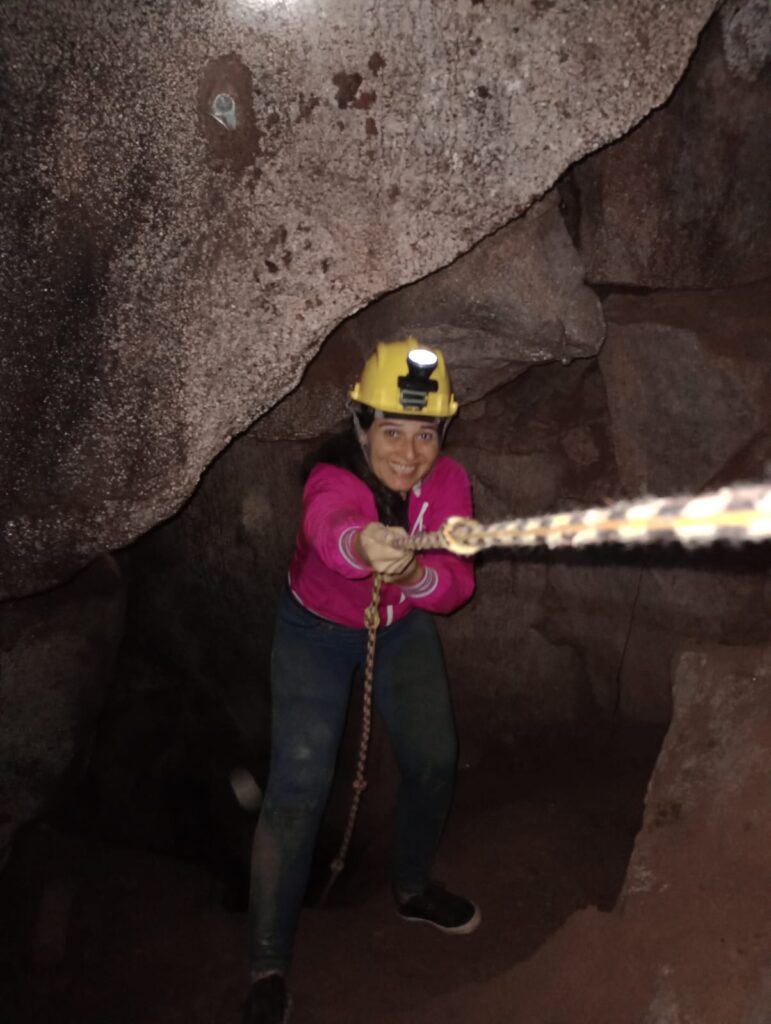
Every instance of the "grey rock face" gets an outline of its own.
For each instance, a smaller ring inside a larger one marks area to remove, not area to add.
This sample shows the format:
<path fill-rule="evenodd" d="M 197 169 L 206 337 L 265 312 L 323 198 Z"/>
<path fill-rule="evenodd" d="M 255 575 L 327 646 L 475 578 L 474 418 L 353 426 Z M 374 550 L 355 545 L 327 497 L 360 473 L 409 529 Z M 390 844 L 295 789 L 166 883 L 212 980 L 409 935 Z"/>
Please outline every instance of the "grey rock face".
<path fill-rule="evenodd" d="M 771 58 L 771 13 L 767 4 L 762 0 L 729 0 L 719 8 L 723 45 L 727 64 L 732 72 L 745 78 L 749 81 L 755 81 Z"/>
<path fill-rule="evenodd" d="M 771 9 L 767 3 L 726 4 L 721 10 L 723 39 L 717 21 L 707 29 L 684 79 L 671 100 L 623 140 L 592 156 L 573 171 L 580 202 L 580 247 L 590 282 L 656 288 L 706 288 L 756 280 L 771 275 L 771 77 L 759 71 L 771 58 Z M 755 75 L 739 72 L 754 60 Z"/>
<path fill-rule="evenodd" d="M 46 594 L 0 605 L 0 703 L 2 707 L 2 728 L 0 738 L 0 859 L 18 827 L 46 809 L 65 775 L 86 752 L 111 682 L 113 664 L 122 632 L 124 603 L 120 577 L 113 559 L 103 557 L 68 584 Z"/>
<path fill-rule="evenodd" d="M 334 0 L 322 5 L 255 5 L 243 0 L 187 4 L 51 3 L 6 3 L 1 12 L 4 59 L 0 171 L 6 208 L 0 229 L 0 379 L 2 475 L 1 594 L 23 594 L 63 577 L 100 551 L 122 545 L 179 507 L 214 454 L 295 385 L 306 363 L 333 327 L 373 298 L 446 264 L 543 194 L 570 163 L 624 132 L 667 96 L 679 77 L 715 1 L 663 5 L 653 0 L 490 5 L 403 0 L 387 7 Z"/>
<path fill-rule="evenodd" d="M 554 191 L 520 218 L 489 237 L 449 266 L 372 304 L 334 331 L 305 375 L 301 386 L 255 424 L 252 433 L 262 439 L 286 439 L 318 436 L 346 416 L 346 382 L 353 383 L 378 341 L 414 335 L 423 343 L 441 346 L 450 365 L 454 391 L 462 405 L 472 402 L 513 379 L 533 364 L 558 360 L 564 363 L 597 354 L 604 337 L 604 319 L 598 297 L 583 284 L 584 268 L 567 233 Z"/>

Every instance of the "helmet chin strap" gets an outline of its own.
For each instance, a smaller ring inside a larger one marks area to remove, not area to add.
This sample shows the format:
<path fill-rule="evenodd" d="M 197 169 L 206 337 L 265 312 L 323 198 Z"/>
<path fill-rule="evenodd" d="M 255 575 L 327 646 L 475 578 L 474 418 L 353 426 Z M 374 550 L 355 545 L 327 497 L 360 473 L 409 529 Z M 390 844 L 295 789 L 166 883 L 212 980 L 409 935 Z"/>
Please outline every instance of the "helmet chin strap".
<path fill-rule="evenodd" d="M 361 425 L 357 411 L 354 409 L 352 413 L 354 428 L 362 453 L 370 469 L 372 468 L 368 445 L 367 434 Z"/>

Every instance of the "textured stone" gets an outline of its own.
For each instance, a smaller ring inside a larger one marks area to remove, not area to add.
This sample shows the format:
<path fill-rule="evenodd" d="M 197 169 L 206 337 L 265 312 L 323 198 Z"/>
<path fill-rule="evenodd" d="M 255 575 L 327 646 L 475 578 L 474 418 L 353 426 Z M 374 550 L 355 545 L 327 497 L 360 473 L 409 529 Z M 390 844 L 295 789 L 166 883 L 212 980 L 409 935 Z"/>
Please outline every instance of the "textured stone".
<path fill-rule="evenodd" d="M 502 386 L 534 364 L 558 360 L 564 363 L 596 354 L 605 336 L 601 305 L 594 292 L 583 284 L 583 268 L 560 215 L 556 193 L 551 193 L 521 218 L 487 238 L 448 267 L 376 301 L 334 331 L 306 373 L 302 385 L 254 425 L 253 433 L 262 439 L 312 437 L 336 424 L 346 413 L 346 391 L 341 382 L 356 380 L 365 359 L 379 341 L 413 334 L 424 343 L 441 346 L 452 369 L 453 388 L 461 404 L 469 403 Z"/>
<path fill-rule="evenodd" d="M 122 556 L 132 582 L 127 631 L 126 663 L 122 666 L 119 686 L 127 707 L 145 723 L 141 698 L 143 691 L 172 690 L 180 681 L 207 696 L 223 719 L 234 723 L 253 749 L 265 754 L 269 737 L 269 660 L 276 605 L 286 574 L 300 520 L 302 486 L 300 465 L 306 450 L 301 444 L 259 443 L 249 433 L 232 445 L 210 468 L 194 498 L 178 516 L 141 539 Z"/>
<path fill-rule="evenodd" d="M 675 546 L 643 550 L 604 549 L 579 552 L 499 553 L 480 557 L 479 588 L 472 603 L 441 625 L 448 662 L 459 679 L 474 682 L 457 688 L 463 719 L 487 735 L 487 741 L 517 743 L 536 732 L 557 743 L 561 734 L 605 730 L 609 722 L 665 727 L 671 716 L 670 661 L 693 639 L 741 643 L 761 641 L 768 633 L 771 551 L 764 547 L 687 552 Z M 470 418 L 474 405 L 464 409 L 449 435 L 452 449 L 471 472 L 477 516 L 483 521 L 598 505 L 622 497 L 629 484 L 631 455 L 660 434 L 662 444 L 648 464 L 659 474 L 657 481 L 683 485 L 694 451 L 692 444 L 665 445 L 693 431 L 693 410 L 688 402 L 654 402 L 660 377 L 667 382 L 678 364 L 671 356 L 650 367 L 651 382 L 620 367 L 612 382 L 624 381 L 624 393 L 607 396 L 597 362 L 538 368 L 478 404 L 484 410 Z M 736 375 L 741 383 L 758 377 L 754 413 L 760 420 L 769 413 L 762 403 L 762 346 L 755 332 L 764 319 L 756 307 L 740 299 L 734 304 L 735 321 L 703 309 L 700 323 L 725 323 L 736 339 L 742 305 L 747 316 L 740 333 L 761 347 L 743 349 L 748 362 Z M 717 483 L 761 475 L 764 459 L 759 445 L 750 445 L 720 464 L 720 448 L 706 421 L 702 430 L 708 435 L 699 449 L 713 457 Z M 704 347 L 702 367 L 711 374 L 731 376 L 721 351 Z M 723 424 L 727 411 L 718 394 L 708 402 L 710 420 Z M 610 410 L 621 408 L 627 430 L 622 443 Z M 690 387 L 684 368 L 672 377 L 672 387 Z M 656 333 L 656 328 L 640 334 L 640 345 Z M 684 317 L 694 308 L 688 303 L 679 310 Z"/>
<path fill-rule="evenodd" d="M 716 1 L 661 5 L 657 0 L 496 4 L 402 0 L 389 10 L 342 0 L 316 5 L 256 5 L 245 0 L 129 5 L 110 0 L 13 1 L 0 13 L 4 61 L 0 171 L 3 187 L 0 381 L 2 385 L 2 594 L 20 594 L 42 586 L 85 563 L 96 552 L 124 544 L 181 506 L 214 454 L 291 388 L 329 330 L 374 297 L 437 269 L 530 205 L 572 162 L 627 130 L 670 94 Z M 234 135 L 212 118 L 212 103 L 220 93 L 235 99 Z"/>
<path fill-rule="evenodd" d="M 571 172 L 578 194 L 580 246 L 590 282 L 658 288 L 706 288 L 756 280 L 771 273 L 771 75 L 759 75 L 759 66 L 771 59 L 771 7 L 762 0 L 758 3 L 728 4 L 722 7 L 725 53 L 718 24 L 709 26 L 683 80 L 671 99 L 624 139 L 591 156 Z M 757 74 L 734 72 L 750 64 Z"/>
<path fill-rule="evenodd" d="M 740 75 L 750 81 L 755 81 L 768 63 L 771 56 L 771 18 L 768 5 L 764 0 L 727 0 L 719 9 L 723 45 L 726 61 L 732 73 Z"/>
<path fill-rule="evenodd" d="M 81 767 L 112 679 L 113 664 L 122 633 L 124 600 L 120 577 L 113 559 L 103 557 L 66 585 L 42 595 L 0 605 L 0 703 L 3 709 L 0 735 L 0 855 L 1 859 L 18 827 L 46 810 L 68 772 Z"/>
<path fill-rule="evenodd" d="M 572 1024 L 728 1024 L 765 1024 L 769 1019 L 771 936 L 771 868 L 768 857 L 768 837 L 771 832 L 771 786 L 767 767 L 771 745 L 771 647 L 693 649 L 683 654 L 674 670 L 675 714 L 649 786 L 643 825 L 637 838 L 621 898 L 613 913 L 603 915 L 594 908 L 577 912 L 533 957 L 482 986 L 472 986 L 432 1002 L 424 1011 L 426 1019 L 458 1023 L 481 1018 L 493 1024 L 509 1024 L 515 1006 L 518 1019 L 530 1021 L 568 1021 Z"/>
<path fill-rule="evenodd" d="M 771 457 L 771 281 L 706 293 L 675 293 L 644 296 L 615 295 L 604 304 L 609 334 L 599 360 L 608 396 L 614 444 L 626 495 L 684 493 L 724 480 L 762 477 L 766 460 Z"/>

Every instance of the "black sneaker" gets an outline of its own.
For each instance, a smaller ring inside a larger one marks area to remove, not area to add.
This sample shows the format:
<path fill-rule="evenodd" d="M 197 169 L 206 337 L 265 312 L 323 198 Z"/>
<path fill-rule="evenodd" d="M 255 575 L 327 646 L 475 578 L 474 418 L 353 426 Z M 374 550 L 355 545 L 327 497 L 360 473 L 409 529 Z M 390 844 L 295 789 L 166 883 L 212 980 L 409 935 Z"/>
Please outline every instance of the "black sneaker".
<path fill-rule="evenodd" d="M 290 1002 L 287 994 L 284 976 L 279 973 L 272 973 L 255 981 L 250 990 L 244 1008 L 242 1024 L 286 1024 L 289 1018 Z"/>
<path fill-rule="evenodd" d="M 481 923 L 481 912 L 473 902 L 450 892 L 438 883 L 429 883 L 422 892 L 402 900 L 397 899 L 397 908 L 400 915 L 407 921 L 428 923 L 447 933 L 463 935 L 473 932 Z"/>

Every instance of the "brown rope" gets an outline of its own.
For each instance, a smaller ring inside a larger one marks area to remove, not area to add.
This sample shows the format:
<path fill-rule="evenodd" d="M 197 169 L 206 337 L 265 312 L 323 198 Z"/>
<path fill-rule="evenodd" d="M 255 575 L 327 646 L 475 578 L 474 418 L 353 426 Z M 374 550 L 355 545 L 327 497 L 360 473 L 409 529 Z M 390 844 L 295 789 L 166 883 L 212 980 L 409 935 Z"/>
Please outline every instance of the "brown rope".
<path fill-rule="evenodd" d="M 330 874 L 317 905 L 323 906 L 333 885 L 343 869 L 352 837 L 362 795 L 367 786 L 365 774 L 371 727 L 374 668 L 377 633 L 380 623 L 379 611 L 382 576 L 376 572 L 373 576 L 373 584 L 371 601 L 364 615 L 364 624 L 368 631 L 363 691 L 363 702 L 361 732 L 356 774 L 352 784 L 353 797 L 346 827 L 340 847 L 336 856 L 330 864 Z"/>

